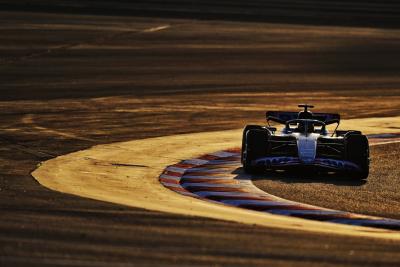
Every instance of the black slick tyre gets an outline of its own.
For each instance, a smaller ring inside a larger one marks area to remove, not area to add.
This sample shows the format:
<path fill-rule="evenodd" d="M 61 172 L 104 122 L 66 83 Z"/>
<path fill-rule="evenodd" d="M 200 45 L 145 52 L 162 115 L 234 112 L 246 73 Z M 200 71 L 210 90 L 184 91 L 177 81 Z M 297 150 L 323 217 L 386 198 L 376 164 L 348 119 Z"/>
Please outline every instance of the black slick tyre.
<path fill-rule="evenodd" d="M 246 173 L 253 174 L 261 173 L 265 170 L 263 166 L 256 166 L 252 164 L 252 161 L 258 158 L 260 158 L 266 155 L 268 134 L 266 130 L 260 129 L 251 129 L 247 131 L 245 139 L 245 146 L 243 158 L 243 166 Z"/>
<path fill-rule="evenodd" d="M 243 131 L 242 140 L 241 158 L 241 162 L 243 165 L 243 157 L 246 146 L 246 135 L 249 130 L 253 130 L 255 129 L 262 130 L 262 126 L 258 125 L 246 125 Z"/>
<path fill-rule="evenodd" d="M 367 137 L 365 135 L 357 134 L 353 134 L 346 136 L 346 159 L 351 162 L 356 164 L 360 169 L 360 171 L 355 171 L 348 173 L 351 177 L 358 180 L 363 180 L 368 178 L 369 172 L 369 146 Z"/>

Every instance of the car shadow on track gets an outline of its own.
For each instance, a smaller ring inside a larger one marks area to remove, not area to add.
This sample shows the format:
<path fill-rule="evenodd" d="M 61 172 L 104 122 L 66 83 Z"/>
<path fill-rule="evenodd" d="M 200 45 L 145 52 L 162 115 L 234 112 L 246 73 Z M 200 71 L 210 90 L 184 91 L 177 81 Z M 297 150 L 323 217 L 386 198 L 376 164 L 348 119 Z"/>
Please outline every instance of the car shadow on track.
<path fill-rule="evenodd" d="M 315 173 L 296 171 L 289 172 L 285 171 L 268 171 L 264 173 L 260 174 L 246 174 L 241 166 L 240 168 L 235 169 L 232 173 L 237 175 L 234 179 L 241 180 L 246 180 L 250 179 L 254 181 L 261 180 L 265 180 L 278 181 L 290 184 L 291 183 L 320 183 L 331 184 L 341 186 L 361 186 L 367 183 L 367 180 L 356 180 L 343 174 L 335 173 Z"/>

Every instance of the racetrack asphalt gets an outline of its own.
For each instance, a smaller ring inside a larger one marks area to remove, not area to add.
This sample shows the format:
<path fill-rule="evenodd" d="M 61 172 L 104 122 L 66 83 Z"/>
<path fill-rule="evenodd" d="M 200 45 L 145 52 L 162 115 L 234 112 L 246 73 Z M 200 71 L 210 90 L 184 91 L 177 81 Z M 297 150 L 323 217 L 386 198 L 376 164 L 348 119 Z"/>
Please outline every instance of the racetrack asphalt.
<path fill-rule="evenodd" d="M 252 185 L 249 181 L 251 177 L 241 174 L 241 170 L 232 170 L 240 168 L 240 163 L 237 157 L 238 152 L 216 152 L 216 149 L 228 149 L 240 147 L 241 137 L 241 129 L 235 130 L 177 135 L 99 145 L 89 149 L 62 156 L 43 163 L 38 169 L 33 172 L 33 176 L 44 186 L 52 190 L 144 209 L 220 219 L 270 227 L 357 236 L 381 238 L 397 240 L 400 236 L 398 231 L 380 230 L 362 227 L 341 227 L 337 225 L 295 219 L 276 215 L 272 212 L 265 213 L 249 211 L 253 208 L 241 209 L 233 209 L 225 205 L 216 205 L 210 202 L 203 202 L 208 199 L 200 197 L 201 201 L 184 196 L 199 198 L 198 192 L 246 192 L 255 197 L 261 193 L 264 199 L 270 199 L 262 205 L 274 203 L 274 206 L 283 206 L 296 205 L 296 214 L 300 215 L 318 209 L 317 213 L 331 212 L 308 206 L 283 200 L 263 192 Z M 400 225 L 398 221 L 388 221 L 384 223 L 380 218 L 369 218 L 342 212 L 326 219 L 334 221 L 345 219 L 344 223 L 397 230 Z M 223 173 L 193 174 L 188 171 L 195 171 L 195 166 L 207 168 L 215 167 Z M 366 127 L 364 119 L 352 119 L 350 123 L 358 128 Z M 381 125 L 380 130 L 383 132 L 392 130 L 384 127 L 385 119 L 375 118 L 374 123 Z M 392 117 L 391 121 L 399 121 L 400 117 Z M 177 163 L 178 158 L 185 159 Z"/>
<path fill-rule="evenodd" d="M 0 262 L 2 266 L 62 266 L 199 265 L 327 265 L 399 265 L 399 247 L 397 242 L 314 234 L 244 225 L 222 221 L 147 211 L 53 192 L 40 186 L 29 174 L 39 162 L 97 144 L 182 133 L 240 128 L 247 123 L 262 123 L 264 109 L 288 109 L 303 101 L 312 102 L 322 111 L 339 111 L 345 118 L 399 115 L 399 35 L 395 24 L 387 28 L 322 26 L 263 22 L 236 22 L 145 17 L 111 16 L 57 13 L 42 9 L 34 12 L 7 11 L 3 9 L 0 16 L 1 46 L 1 150 L 0 199 L 1 211 Z M 377 158 L 393 152 L 392 147 L 374 151 Z M 388 158 L 384 163 L 397 169 Z M 372 194 L 381 187 L 370 187 Z M 395 191 L 399 184 L 392 184 Z"/>

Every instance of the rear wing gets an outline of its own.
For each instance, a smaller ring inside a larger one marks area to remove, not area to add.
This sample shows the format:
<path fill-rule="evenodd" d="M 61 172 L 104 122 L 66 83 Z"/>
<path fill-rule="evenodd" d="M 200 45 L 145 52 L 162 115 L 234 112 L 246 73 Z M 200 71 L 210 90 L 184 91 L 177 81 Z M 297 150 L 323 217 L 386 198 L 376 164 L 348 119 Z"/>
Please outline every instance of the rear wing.
<path fill-rule="evenodd" d="M 266 117 L 267 121 L 274 121 L 278 123 L 285 124 L 288 120 L 298 119 L 298 112 L 294 112 L 274 111 L 267 111 L 266 113 Z M 323 122 L 327 125 L 340 122 L 340 116 L 339 114 L 331 113 L 313 113 L 313 115 L 312 119 L 318 120 Z"/>

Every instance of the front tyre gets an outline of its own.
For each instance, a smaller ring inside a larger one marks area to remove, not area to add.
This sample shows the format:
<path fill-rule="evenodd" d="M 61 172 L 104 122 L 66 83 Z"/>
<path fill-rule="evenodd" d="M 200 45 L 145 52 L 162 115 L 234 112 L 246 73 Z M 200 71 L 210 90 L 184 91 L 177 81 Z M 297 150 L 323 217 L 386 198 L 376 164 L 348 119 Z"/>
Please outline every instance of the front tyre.
<path fill-rule="evenodd" d="M 358 180 L 363 180 L 368 178 L 369 172 L 369 145 L 367 137 L 365 135 L 357 134 L 353 134 L 346 137 L 346 154 L 347 160 L 354 163 L 359 166 L 360 170 L 349 173 L 351 177 Z"/>
<path fill-rule="evenodd" d="M 268 133 L 266 130 L 258 129 L 251 129 L 247 131 L 245 141 L 245 146 L 243 156 L 243 166 L 246 173 L 253 174 L 262 173 L 264 170 L 264 166 L 257 166 L 252 163 L 254 160 L 265 156 L 267 152 L 267 147 Z"/>
<path fill-rule="evenodd" d="M 244 164 L 243 157 L 244 159 L 244 152 L 246 148 L 246 135 L 249 130 L 253 130 L 256 129 L 261 130 L 263 129 L 262 126 L 258 125 L 246 125 L 243 131 L 242 140 L 241 158 L 241 163 Z"/>

